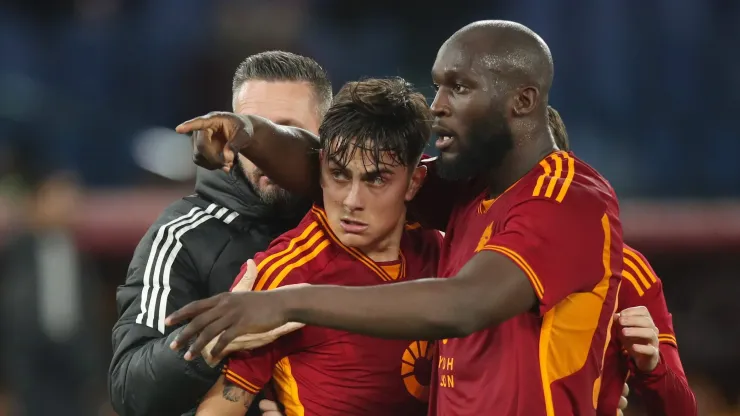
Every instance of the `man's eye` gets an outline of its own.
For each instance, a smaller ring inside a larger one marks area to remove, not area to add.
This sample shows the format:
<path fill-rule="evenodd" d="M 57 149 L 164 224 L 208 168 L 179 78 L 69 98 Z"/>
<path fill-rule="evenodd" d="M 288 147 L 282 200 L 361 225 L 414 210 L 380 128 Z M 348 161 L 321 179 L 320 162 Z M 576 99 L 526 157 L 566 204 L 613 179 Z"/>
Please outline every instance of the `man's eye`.
<path fill-rule="evenodd" d="M 385 184 L 385 182 L 386 182 L 384 178 L 380 176 L 377 176 L 369 181 L 372 185 L 379 186 Z"/>
<path fill-rule="evenodd" d="M 453 90 L 456 93 L 466 93 L 468 90 L 469 89 L 465 86 L 461 84 L 455 84 Z"/>
<path fill-rule="evenodd" d="M 336 180 L 346 180 L 347 178 L 344 172 L 340 170 L 336 169 L 331 171 L 332 178 Z"/>

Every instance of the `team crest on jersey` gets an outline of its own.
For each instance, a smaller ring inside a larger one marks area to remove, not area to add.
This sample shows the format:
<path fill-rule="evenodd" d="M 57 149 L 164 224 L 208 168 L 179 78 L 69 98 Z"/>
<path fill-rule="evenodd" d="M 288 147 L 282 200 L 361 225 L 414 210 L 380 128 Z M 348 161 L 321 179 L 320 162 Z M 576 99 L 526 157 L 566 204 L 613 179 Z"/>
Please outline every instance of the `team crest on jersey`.
<path fill-rule="evenodd" d="M 478 252 L 482 250 L 488 243 L 490 239 L 492 232 L 493 222 L 491 222 L 486 228 L 483 233 L 480 239 L 475 251 Z"/>
<path fill-rule="evenodd" d="M 410 344 L 403 353 L 401 367 L 401 374 L 405 386 L 408 392 L 420 401 L 427 402 L 429 397 L 429 385 L 431 377 L 434 343 L 425 341 L 415 341 Z"/>

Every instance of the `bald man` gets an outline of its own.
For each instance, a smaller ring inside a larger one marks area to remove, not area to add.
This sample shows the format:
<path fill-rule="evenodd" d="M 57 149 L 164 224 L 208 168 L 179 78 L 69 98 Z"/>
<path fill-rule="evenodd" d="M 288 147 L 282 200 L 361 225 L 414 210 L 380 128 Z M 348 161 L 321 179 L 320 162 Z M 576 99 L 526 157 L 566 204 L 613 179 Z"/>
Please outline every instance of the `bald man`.
<path fill-rule="evenodd" d="M 355 332 L 377 337 L 439 340 L 431 386 L 430 415 L 515 415 L 594 414 L 600 383 L 600 370 L 609 336 L 622 269 L 622 235 L 615 195 L 605 178 L 572 154 L 558 150 L 548 125 L 548 95 L 554 74 L 550 49 L 537 34 L 516 22 L 482 21 L 463 27 L 441 46 L 431 73 L 438 92 L 432 105 L 439 158 L 425 163 L 429 177 L 412 207 L 425 225 L 447 232 L 438 277 L 375 287 L 358 288 L 317 286 L 253 293 L 230 293 L 188 305 L 168 318 L 171 324 L 193 319 L 172 348 L 180 348 L 199 333 L 187 356 L 195 356 L 207 342 L 223 331 L 214 354 L 238 335 L 265 331 L 291 321 Z M 262 167 L 269 176 L 290 186 L 290 190 L 317 195 L 316 152 L 307 151 L 315 138 L 305 131 L 280 127 L 256 117 L 220 113 L 193 120 L 178 127 L 179 132 L 199 131 L 196 140 L 227 144 L 226 151 L 203 155 L 216 166 L 229 166 L 236 150 Z M 294 150 L 274 149 L 264 144 L 273 141 Z"/>

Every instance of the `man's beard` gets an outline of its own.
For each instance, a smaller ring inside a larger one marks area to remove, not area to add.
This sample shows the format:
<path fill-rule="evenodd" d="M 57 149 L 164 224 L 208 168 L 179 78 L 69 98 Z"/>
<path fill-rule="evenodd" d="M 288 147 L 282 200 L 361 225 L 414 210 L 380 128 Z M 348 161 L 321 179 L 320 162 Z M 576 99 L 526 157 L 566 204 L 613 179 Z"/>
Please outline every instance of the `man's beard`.
<path fill-rule="evenodd" d="M 239 162 L 239 167 L 242 171 L 248 183 L 255 193 L 263 203 L 280 211 L 289 211 L 301 205 L 302 199 L 292 194 L 286 190 L 276 185 L 270 186 L 270 189 L 264 189 L 260 187 L 259 178 L 265 174 L 259 168 L 249 173 Z"/>
<path fill-rule="evenodd" d="M 457 155 L 450 160 L 445 159 L 443 155 L 437 159 L 437 170 L 440 177 L 452 181 L 468 179 L 498 168 L 506 156 L 514 148 L 514 140 L 510 129 L 502 115 L 492 120 L 480 124 L 469 131 L 467 139 L 464 143 L 460 143 L 460 149 Z"/>
<path fill-rule="evenodd" d="M 265 204 L 270 205 L 281 206 L 290 205 L 290 204 L 294 198 L 294 196 L 284 189 L 277 187 L 267 190 L 260 188 L 259 185 L 252 182 L 252 186 L 258 196 Z"/>
<path fill-rule="evenodd" d="M 268 205 L 278 208 L 289 208 L 297 205 L 299 198 L 298 198 L 286 190 L 276 185 L 269 186 L 269 189 L 264 189 L 259 186 L 259 178 L 264 175 L 262 171 L 256 171 L 254 177 L 249 177 L 249 180 L 256 194 L 257 194 L 261 201 Z"/>

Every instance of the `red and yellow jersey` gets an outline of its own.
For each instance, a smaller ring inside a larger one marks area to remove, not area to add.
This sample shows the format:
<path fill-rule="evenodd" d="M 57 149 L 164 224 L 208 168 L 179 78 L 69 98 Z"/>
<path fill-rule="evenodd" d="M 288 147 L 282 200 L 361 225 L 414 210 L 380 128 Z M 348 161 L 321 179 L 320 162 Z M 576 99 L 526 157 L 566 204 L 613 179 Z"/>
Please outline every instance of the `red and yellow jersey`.
<path fill-rule="evenodd" d="M 262 348 L 232 355 L 224 371 L 227 379 L 255 395 L 272 378 L 275 382 L 278 398 L 286 407 L 286 416 L 303 415 L 426 415 L 433 344 L 414 340 L 385 340 L 323 328 L 307 326 Z M 276 239 L 267 250 L 254 257 L 259 271 L 253 290 L 268 290 L 299 283 L 357 286 L 378 285 L 435 276 L 441 241 L 440 233 L 408 225 L 402 237 L 400 260 L 392 263 L 376 263 L 358 250 L 343 245 L 329 228 L 325 212 L 315 206 L 296 228 Z"/>
<path fill-rule="evenodd" d="M 570 153 L 557 152 L 551 154 L 496 199 L 487 199 L 487 190 L 472 185 L 468 197 L 459 197 L 448 222 L 439 267 L 441 277 L 453 277 L 477 253 L 488 250 L 504 255 L 520 267 L 529 280 L 540 305 L 534 310 L 463 338 L 439 341 L 432 386 L 431 415 L 583 415 L 595 413 L 601 381 L 600 371 L 611 332 L 611 324 L 621 277 L 623 245 L 618 203 L 608 182 L 589 166 Z"/>
<path fill-rule="evenodd" d="M 649 406 L 658 406 L 663 414 L 696 414 L 693 395 L 690 390 L 677 353 L 677 343 L 672 321 L 672 317 L 668 310 L 664 296 L 662 283 L 645 257 L 640 253 L 625 244 L 623 255 L 623 280 L 619 294 L 618 311 L 637 306 L 646 306 L 659 333 L 660 350 L 663 363 L 667 362 L 671 372 L 680 382 L 672 383 L 673 387 L 658 392 L 671 397 L 658 398 L 654 403 L 645 403 Z M 628 380 L 629 373 L 635 370 L 627 352 L 621 344 L 618 335 L 619 325 L 614 325 L 611 339 L 606 352 L 603 371 L 603 381 L 599 398 L 598 415 L 611 416 L 615 414 L 624 383 Z M 643 400 L 650 401 L 652 395 L 644 391 L 648 386 L 634 385 L 630 379 L 632 390 L 644 398 Z M 665 405 L 671 402 L 682 403 L 680 412 L 666 412 Z"/>

